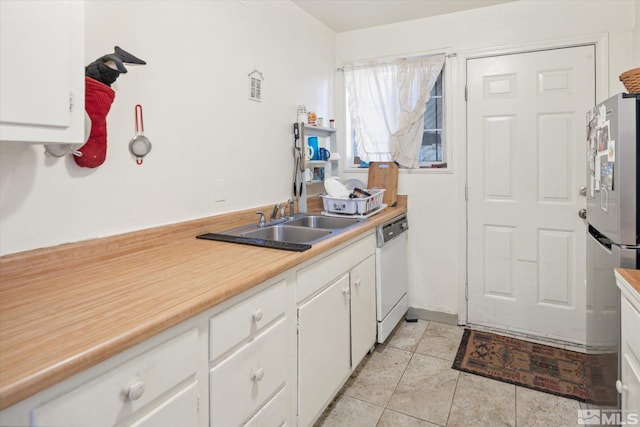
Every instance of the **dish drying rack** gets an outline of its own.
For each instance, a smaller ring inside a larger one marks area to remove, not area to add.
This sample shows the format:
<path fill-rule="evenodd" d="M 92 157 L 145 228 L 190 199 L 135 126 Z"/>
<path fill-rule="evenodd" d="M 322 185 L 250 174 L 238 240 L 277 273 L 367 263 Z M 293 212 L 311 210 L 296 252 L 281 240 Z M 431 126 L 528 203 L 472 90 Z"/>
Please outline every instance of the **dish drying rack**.
<path fill-rule="evenodd" d="M 319 195 L 322 197 L 324 210 L 322 213 L 328 216 L 355 216 L 366 217 L 374 215 L 386 207 L 382 202 L 385 189 L 371 189 L 366 191 L 372 195 L 368 197 L 350 198 L 341 198 L 331 197 L 327 195 Z"/>

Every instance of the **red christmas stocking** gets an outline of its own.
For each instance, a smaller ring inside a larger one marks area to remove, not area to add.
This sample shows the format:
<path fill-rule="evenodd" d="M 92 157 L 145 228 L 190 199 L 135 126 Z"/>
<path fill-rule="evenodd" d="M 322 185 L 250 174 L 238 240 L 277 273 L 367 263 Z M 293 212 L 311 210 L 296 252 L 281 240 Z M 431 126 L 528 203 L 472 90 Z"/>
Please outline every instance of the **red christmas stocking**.
<path fill-rule="evenodd" d="M 85 77 L 85 109 L 91 120 L 92 124 L 90 134 L 88 140 L 79 150 L 83 156 L 73 156 L 76 163 L 81 167 L 94 168 L 101 165 L 106 160 L 107 140 L 107 133 L 106 118 L 115 97 L 115 92 L 107 85 L 89 77 Z"/>

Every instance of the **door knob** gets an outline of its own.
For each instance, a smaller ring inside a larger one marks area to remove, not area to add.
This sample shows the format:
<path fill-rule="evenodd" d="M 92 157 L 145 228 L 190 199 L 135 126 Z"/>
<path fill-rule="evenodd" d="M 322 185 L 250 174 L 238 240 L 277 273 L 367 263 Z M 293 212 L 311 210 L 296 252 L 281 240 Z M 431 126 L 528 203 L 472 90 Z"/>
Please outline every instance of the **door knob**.
<path fill-rule="evenodd" d="M 587 192 L 587 188 L 585 186 L 581 186 L 579 190 L 579 195 L 582 196 L 586 197 Z"/>
<path fill-rule="evenodd" d="M 578 216 L 583 219 L 586 219 L 587 217 L 587 210 L 585 209 L 580 209 L 578 212 Z"/>

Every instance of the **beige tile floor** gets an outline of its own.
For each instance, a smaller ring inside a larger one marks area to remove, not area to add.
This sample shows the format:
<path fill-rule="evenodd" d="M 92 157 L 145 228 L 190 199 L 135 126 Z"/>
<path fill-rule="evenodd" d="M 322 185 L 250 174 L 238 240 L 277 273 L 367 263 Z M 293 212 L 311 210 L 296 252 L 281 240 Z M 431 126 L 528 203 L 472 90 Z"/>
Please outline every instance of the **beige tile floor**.
<path fill-rule="evenodd" d="M 376 346 L 375 352 L 367 356 L 316 424 L 316 427 L 371 427 L 484 426 L 539 426 L 544 427 L 577 426 L 579 402 L 458 371 L 451 368 L 464 328 L 428 321 L 420 320 L 416 323 L 401 322 L 385 344 Z"/>

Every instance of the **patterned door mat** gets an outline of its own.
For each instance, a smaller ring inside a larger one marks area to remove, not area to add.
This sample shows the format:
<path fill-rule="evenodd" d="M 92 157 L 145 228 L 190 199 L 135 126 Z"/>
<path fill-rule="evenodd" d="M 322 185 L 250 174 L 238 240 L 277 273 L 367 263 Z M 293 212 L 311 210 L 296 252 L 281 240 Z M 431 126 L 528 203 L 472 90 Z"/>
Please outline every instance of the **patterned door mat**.
<path fill-rule="evenodd" d="M 590 355 L 490 333 L 465 329 L 462 340 L 452 367 L 458 370 L 580 401 L 608 405 L 616 405 L 617 397 L 614 387 L 606 387 L 602 384 L 615 384 L 617 373 L 617 354 Z"/>

